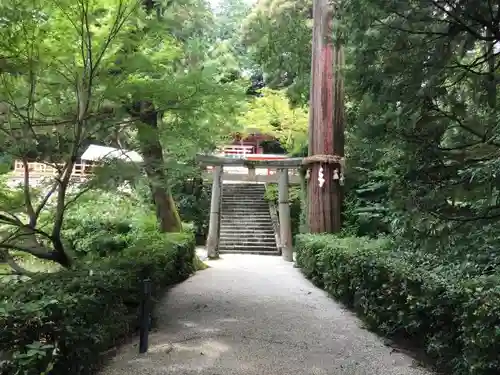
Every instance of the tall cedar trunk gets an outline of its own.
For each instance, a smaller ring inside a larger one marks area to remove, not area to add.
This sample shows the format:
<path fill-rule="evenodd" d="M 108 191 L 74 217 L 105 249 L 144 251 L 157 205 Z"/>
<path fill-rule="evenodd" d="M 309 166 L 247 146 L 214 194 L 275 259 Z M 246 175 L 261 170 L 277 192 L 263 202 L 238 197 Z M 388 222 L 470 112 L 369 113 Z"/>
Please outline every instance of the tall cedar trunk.
<path fill-rule="evenodd" d="M 156 209 L 156 214 L 161 232 L 178 232 L 182 230 L 181 221 L 176 206 L 168 186 L 167 178 L 164 169 L 163 149 L 159 140 L 158 121 L 158 113 L 154 110 L 153 103 L 143 101 L 135 104 L 133 113 L 140 118 L 140 122 L 137 126 L 138 134 L 138 138 L 141 153 L 144 159 L 144 168 L 149 181 L 152 196 Z"/>
<path fill-rule="evenodd" d="M 344 88 L 340 70 L 343 66 L 344 60 L 342 47 L 339 42 L 333 42 L 333 13 L 326 0 L 315 0 L 313 8 L 313 42 L 309 133 L 309 156 L 316 155 L 331 155 L 344 156 Z M 339 232 L 341 228 L 342 189 L 338 182 L 333 180 L 334 172 L 340 166 L 332 164 L 322 164 L 316 163 L 311 165 L 310 177 L 308 181 L 308 223 L 309 231 L 315 233 L 332 233 Z M 319 171 L 322 166 L 325 182 L 321 188 L 318 181 Z"/>

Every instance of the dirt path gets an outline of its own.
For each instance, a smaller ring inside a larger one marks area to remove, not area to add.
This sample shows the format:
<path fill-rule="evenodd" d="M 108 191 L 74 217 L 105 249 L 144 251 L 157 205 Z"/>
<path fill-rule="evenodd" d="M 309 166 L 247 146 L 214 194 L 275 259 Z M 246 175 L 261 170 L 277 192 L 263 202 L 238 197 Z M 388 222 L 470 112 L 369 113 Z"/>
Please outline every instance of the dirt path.
<path fill-rule="evenodd" d="M 310 374 L 381 375 L 431 375 L 429 371 L 415 365 L 412 359 L 384 345 L 381 339 L 361 327 L 359 320 L 306 280 L 298 270 L 278 257 L 243 255 L 226 255 L 221 260 L 208 262 L 211 268 L 201 271 L 185 282 L 172 289 L 158 306 L 158 329 L 150 337 L 150 351 L 145 355 L 137 355 L 137 343 L 124 347 L 101 375 L 148 375 L 152 374 L 187 375 L 195 374 L 214 375 L 246 374 L 251 375 L 306 375 Z"/>

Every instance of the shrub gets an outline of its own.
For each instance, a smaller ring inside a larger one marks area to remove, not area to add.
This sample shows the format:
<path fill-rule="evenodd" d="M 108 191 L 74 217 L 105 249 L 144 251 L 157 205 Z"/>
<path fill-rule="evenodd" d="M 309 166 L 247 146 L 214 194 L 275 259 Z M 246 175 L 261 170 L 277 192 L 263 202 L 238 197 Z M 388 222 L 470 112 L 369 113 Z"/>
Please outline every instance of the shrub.
<path fill-rule="evenodd" d="M 104 191 L 93 190 L 80 197 L 76 203 L 70 206 L 66 212 L 62 234 L 62 239 L 71 249 L 74 257 L 83 258 L 91 256 L 104 257 L 118 253 L 133 244 L 135 237 L 135 232 L 144 230 L 144 222 L 154 223 L 154 215 L 151 209 L 137 198 Z M 53 222 L 53 212 L 49 211 L 43 214 L 39 221 L 40 227 L 49 232 Z M 146 230 L 155 230 L 155 223 Z"/>
<path fill-rule="evenodd" d="M 129 234 L 132 229 L 132 223 L 126 218 L 122 218 L 101 216 L 93 217 L 88 216 L 80 218 L 71 215 L 65 222 L 63 233 L 64 239 L 70 242 L 73 249 L 77 257 L 84 257 L 90 255 L 96 255 L 102 257 L 118 253 L 128 247 L 130 238 Z"/>
<path fill-rule="evenodd" d="M 120 343 L 123 339 L 137 328 L 140 296 L 140 281 L 145 275 L 152 279 L 153 295 L 157 297 L 163 288 L 186 279 L 194 271 L 194 239 L 192 233 L 172 234 L 166 235 L 153 231 L 138 236 L 134 244 L 122 250 L 121 255 L 87 262 L 85 267 L 77 270 L 67 270 L 52 274 L 42 274 L 26 282 L 0 290 L 0 352 L 11 353 L 2 370 L 2 374 L 40 375 L 49 373 L 53 375 L 80 374 L 91 374 L 101 362 L 103 352 Z"/>
<path fill-rule="evenodd" d="M 67 210 L 62 233 L 63 240 L 68 244 L 77 258 L 104 257 L 117 254 L 134 244 L 137 239 L 144 234 L 150 235 L 156 231 L 158 226 L 156 217 L 150 207 L 137 196 L 118 195 L 114 193 L 102 191 L 91 191 L 85 195 L 74 205 Z M 51 226 L 51 217 L 49 212 L 40 220 L 47 226 Z"/>
<path fill-rule="evenodd" d="M 427 262 L 414 254 L 391 250 L 392 244 L 388 239 L 371 240 L 366 238 L 341 238 L 331 235 L 299 235 L 296 242 L 297 262 L 307 277 L 363 316 L 369 326 L 386 335 L 412 339 L 414 343 L 423 345 L 430 356 L 441 366 L 449 370 L 455 375 L 491 375 L 500 373 L 500 282 L 500 278 L 496 275 L 463 278 L 461 272 L 444 267 L 429 267 Z"/>
<path fill-rule="evenodd" d="M 202 178 L 194 178 L 187 180 L 183 180 L 172 186 L 172 192 L 178 208 L 179 209 L 179 213 L 183 222 L 189 222 L 193 223 L 196 238 L 198 244 L 204 244 L 208 233 L 211 190 L 211 185 L 204 182 Z"/>
<path fill-rule="evenodd" d="M 289 195 L 291 223 L 292 235 L 294 236 L 300 232 L 301 216 L 301 192 L 299 186 L 289 186 Z M 279 199 L 278 184 L 268 184 L 266 187 L 265 197 L 268 202 L 272 202 L 278 210 L 279 206 Z"/>

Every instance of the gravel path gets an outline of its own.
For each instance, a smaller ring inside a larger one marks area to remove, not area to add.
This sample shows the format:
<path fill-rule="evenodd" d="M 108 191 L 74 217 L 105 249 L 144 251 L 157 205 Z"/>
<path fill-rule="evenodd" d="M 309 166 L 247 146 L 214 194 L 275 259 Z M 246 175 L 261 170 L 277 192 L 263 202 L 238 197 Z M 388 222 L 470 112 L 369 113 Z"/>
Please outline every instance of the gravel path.
<path fill-rule="evenodd" d="M 172 289 L 158 305 L 158 328 L 150 337 L 150 351 L 145 355 L 137 355 L 137 342 L 123 347 L 101 375 L 190 375 L 194 374 L 215 375 L 309 375 L 337 374 L 349 375 L 430 375 L 430 372 L 414 364 L 412 359 L 384 345 L 380 338 L 362 328 L 359 320 L 306 280 L 292 264 L 284 262 L 280 257 L 244 255 L 224 255 L 223 259 L 208 262 L 211 268 L 199 272 L 188 280 Z"/>

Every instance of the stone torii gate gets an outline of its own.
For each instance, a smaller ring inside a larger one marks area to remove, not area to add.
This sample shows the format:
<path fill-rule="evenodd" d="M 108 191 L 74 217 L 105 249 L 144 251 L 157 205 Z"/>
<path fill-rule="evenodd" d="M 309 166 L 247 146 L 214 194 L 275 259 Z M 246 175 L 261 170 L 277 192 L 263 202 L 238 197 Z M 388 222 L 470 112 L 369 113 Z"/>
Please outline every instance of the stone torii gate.
<path fill-rule="evenodd" d="M 272 160 L 252 160 L 203 155 L 197 155 L 197 161 L 201 166 L 213 166 L 213 176 L 210 215 L 209 228 L 207 242 L 207 247 L 208 257 L 213 259 L 218 257 L 218 251 L 220 239 L 220 215 L 221 211 L 223 171 L 224 166 L 238 167 L 244 167 L 248 168 L 248 181 L 257 181 L 257 177 L 255 171 L 258 168 L 273 168 L 277 169 L 278 177 L 279 199 L 279 228 L 283 260 L 293 262 L 293 256 L 291 222 L 289 200 L 289 169 L 297 169 L 302 168 L 302 158 L 291 158 Z"/>

